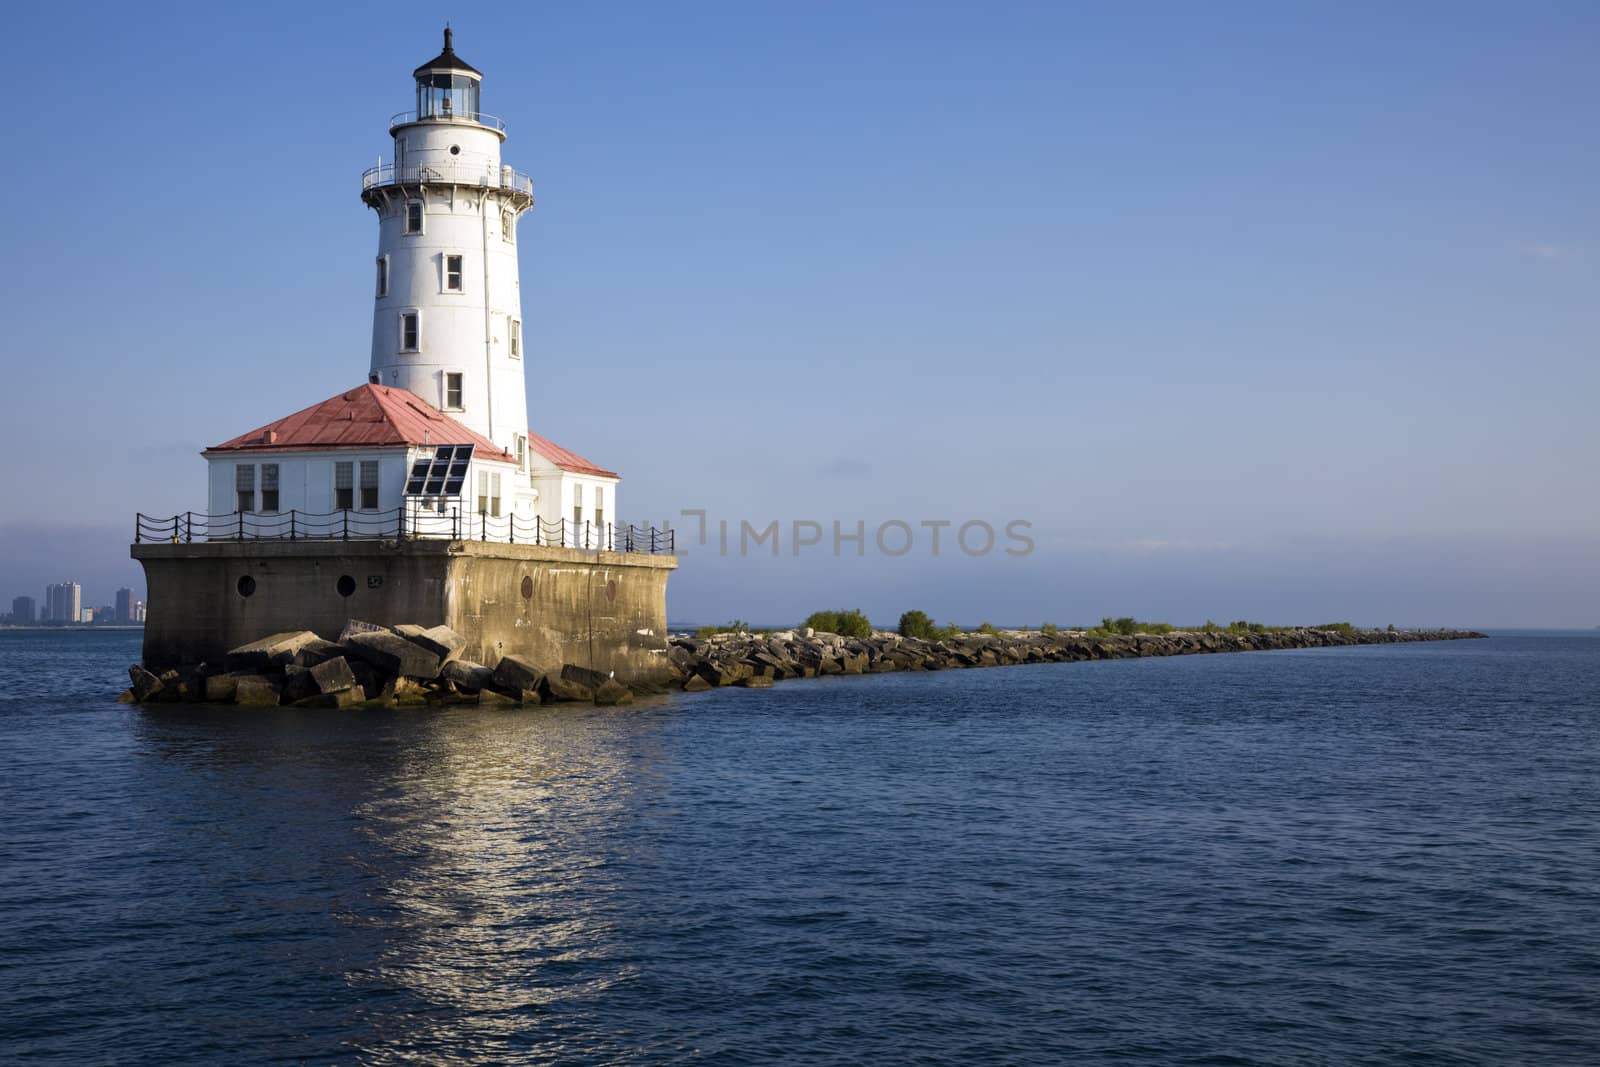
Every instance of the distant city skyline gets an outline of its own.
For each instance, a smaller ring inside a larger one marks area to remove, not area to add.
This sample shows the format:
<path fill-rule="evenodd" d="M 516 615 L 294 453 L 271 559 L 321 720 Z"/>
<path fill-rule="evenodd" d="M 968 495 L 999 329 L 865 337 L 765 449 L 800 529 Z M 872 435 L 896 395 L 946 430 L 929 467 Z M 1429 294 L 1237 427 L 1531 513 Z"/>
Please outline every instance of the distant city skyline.
<path fill-rule="evenodd" d="M 738 523 L 1032 523 L 1029 556 L 737 554 L 691 545 L 667 598 L 674 619 L 795 621 L 820 608 L 861 607 L 882 623 L 913 607 L 943 619 L 1075 623 L 1124 614 L 1183 623 L 1225 618 L 1412 626 L 1592 626 L 1600 621 L 1600 503 L 1586 464 L 1600 449 L 1597 284 L 1600 280 L 1599 141 L 1580 134 L 1600 32 L 1600 7 L 1561 0 L 1546 4 L 1099 5 L 623 6 L 454 12 L 455 47 L 486 73 L 482 108 L 513 119 L 516 166 L 533 176 L 537 205 L 518 227 L 530 425 L 622 476 L 623 520 L 684 528 L 687 509 Z M 80 173 L 159 175 L 165 209 L 19 212 L 8 235 L 21 269 L 0 293 L 15 384 L 4 440 L 39 457 L 0 471 L 8 499 L 30 502 L 0 521 L 0 589 L 34 590 L 40 575 L 75 573 L 95 605 L 143 580 L 126 552 L 136 510 L 165 517 L 204 505 L 201 449 L 357 384 L 371 347 L 374 235 L 358 177 L 390 151 L 383 118 L 412 105 L 397 55 L 428 56 L 444 21 L 436 6 L 399 2 L 378 21 L 363 10 L 288 3 L 269 7 L 26 6 L 7 22 L 20 40 L 18 83 L 49 87 L 51 106 L 18 109 L 13 134 L 41 164 L 0 174 L 14 204 Z M 284 91 L 284 55 L 329 81 L 314 103 Z M 185 73 L 129 72 L 128 56 L 150 54 Z"/>
<path fill-rule="evenodd" d="M 51 624 L 60 625 L 94 624 L 131 625 L 141 624 L 145 621 L 146 607 L 144 600 L 137 598 L 131 586 L 116 590 L 113 603 L 93 607 L 85 604 L 81 584 L 68 580 L 47 585 L 41 602 L 26 594 L 13 597 L 10 611 L 1 621 L 13 625 Z"/>

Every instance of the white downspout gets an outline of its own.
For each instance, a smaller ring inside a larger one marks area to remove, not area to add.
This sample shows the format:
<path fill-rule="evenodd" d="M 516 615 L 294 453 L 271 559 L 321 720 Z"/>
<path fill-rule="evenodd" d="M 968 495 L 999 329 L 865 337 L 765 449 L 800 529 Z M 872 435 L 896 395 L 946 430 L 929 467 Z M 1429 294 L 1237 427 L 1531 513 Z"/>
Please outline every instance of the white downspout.
<path fill-rule="evenodd" d="M 501 443 L 495 438 L 493 395 L 493 367 L 490 299 L 490 274 L 487 256 L 487 236 L 488 232 L 487 203 L 490 191 L 486 188 L 480 200 L 481 232 L 481 250 L 485 340 L 486 376 L 486 392 L 488 404 L 488 438 L 497 444 Z"/>

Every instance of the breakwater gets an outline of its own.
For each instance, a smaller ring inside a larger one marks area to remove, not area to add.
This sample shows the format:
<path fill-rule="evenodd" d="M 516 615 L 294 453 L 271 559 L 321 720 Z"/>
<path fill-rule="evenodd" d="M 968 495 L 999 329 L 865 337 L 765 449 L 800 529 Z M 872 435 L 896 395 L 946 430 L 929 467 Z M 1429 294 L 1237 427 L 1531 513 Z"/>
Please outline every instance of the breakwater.
<path fill-rule="evenodd" d="M 1178 631 L 1164 634 L 1094 635 L 1084 631 L 967 633 L 932 641 L 880 632 L 861 639 L 803 629 L 765 634 L 738 632 L 671 639 L 668 654 L 683 689 L 694 691 L 729 685 L 763 687 L 785 679 L 837 675 L 955 669 L 1025 664 L 1400 643 L 1483 638 L 1481 633 L 1462 630 L 1414 631 L 1303 628 L 1238 632 Z"/>
<path fill-rule="evenodd" d="M 467 640 L 446 626 L 383 626 L 351 620 L 335 641 L 306 630 L 271 634 L 228 651 L 219 664 L 156 671 L 134 664 L 124 701 L 142 703 L 196 703 L 337 708 L 472 703 L 498 705 L 579 702 L 613 705 L 629 702 L 634 693 L 660 692 L 665 688 L 694 692 L 725 686 L 762 688 L 787 679 L 1094 660 L 1469 639 L 1485 635 L 1463 630 L 1411 631 L 1308 628 L 1125 635 L 1082 632 L 1003 631 L 963 633 L 933 641 L 881 632 L 858 638 L 804 628 L 766 633 L 736 632 L 670 639 L 663 669 L 625 684 L 613 674 L 571 662 L 547 667 L 518 656 L 501 656 L 492 667 L 461 658 Z"/>

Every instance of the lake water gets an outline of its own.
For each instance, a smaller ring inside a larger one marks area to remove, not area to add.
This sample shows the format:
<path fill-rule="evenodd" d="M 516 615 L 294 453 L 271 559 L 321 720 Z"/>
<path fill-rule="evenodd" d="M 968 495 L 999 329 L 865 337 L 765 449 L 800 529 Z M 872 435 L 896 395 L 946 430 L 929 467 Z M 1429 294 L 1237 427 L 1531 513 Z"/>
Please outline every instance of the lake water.
<path fill-rule="evenodd" d="M 1600 635 L 1506 635 L 1483 641 L 1038 666 L 784 683 L 770 691 L 727 690 L 627 708 L 349 712 L 118 706 L 138 634 L 0 633 L 0 1061 L 51 1063 L 691 1063 L 1594 1064 L 1600 1056 Z"/>

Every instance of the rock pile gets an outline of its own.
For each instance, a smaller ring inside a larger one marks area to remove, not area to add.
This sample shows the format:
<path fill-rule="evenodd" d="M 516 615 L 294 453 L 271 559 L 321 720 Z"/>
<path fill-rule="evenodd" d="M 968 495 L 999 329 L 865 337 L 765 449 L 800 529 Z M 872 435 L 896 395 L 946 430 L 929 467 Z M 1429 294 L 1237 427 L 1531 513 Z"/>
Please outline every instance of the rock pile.
<path fill-rule="evenodd" d="M 673 637 L 668 652 L 679 683 L 686 692 L 725 686 L 765 687 L 785 679 L 833 675 L 935 670 L 1024 664 L 1477 638 L 1485 635 L 1467 631 L 1356 631 L 1300 628 L 1259 632 L 1175 632 L 1162 635 L 1096 636 L 1066 631 L 1054 634 L 1026 631 L 964 634 L 948 640 L 928 641 L 880 632 L 864 640 L 802 629 L 764 635 L 746 632 L 718 634 L 707 638 Z"/>
<path fill-rule="evenodd" d="M 560 702 L 585 702 L 606 706 L 630 703 L 633 691 L 605 674 L 568 663 L 554 673 L 514 656 L 507 656 L 491 667 L 459 658 L 467 642 L 447 626 L 424 627 L 404 624 L 390 628 L 352 620 L 336 640 L 329 641 L 308 630 L 274 634 L 229 651 L 221 665 L 202 664 L 186 671 L 169 670 L 158 675 L 137 664 L 129 668 L 131 686 L 120 698 L 129 703 L 196 703 L 323 708 L 378 707 L 435 704 L 527 705 Z"/>
<path fill-rule="evenodd" d="M 334 708 L 438 704 L 524 705 L 577 701 L 608 706 L 631 702 L 634 692 L 659 691 L 660 685 L 630 687 L 607 675 L 570 663 L 552 672 L 512 655 L 491 667 L 459 658 L 466 641 L 447 627 L 380 626 L 351 620 L 336 641 L 305 631 L 274 634 L 228 652 L 223 664 L 155 674 L 138 665 L 130 667 L 131 686 L 120 699 L 142 703 L 178 702 Z M 931 642 L 883 632 L 861 639 L 803 629 L 762 634 L 746 632 L 671 638 L 665 664 L 668 685 L 691 693 L 729 685 L 760 689 L 790 678 L 1216 653 L 1483 638 L 1472 631 L 1394 631 L 1299 628 L 1258 632 L 1174 632 L 1160 635 L 1094 636 L 1076 631 L 971 633 Z"/>

